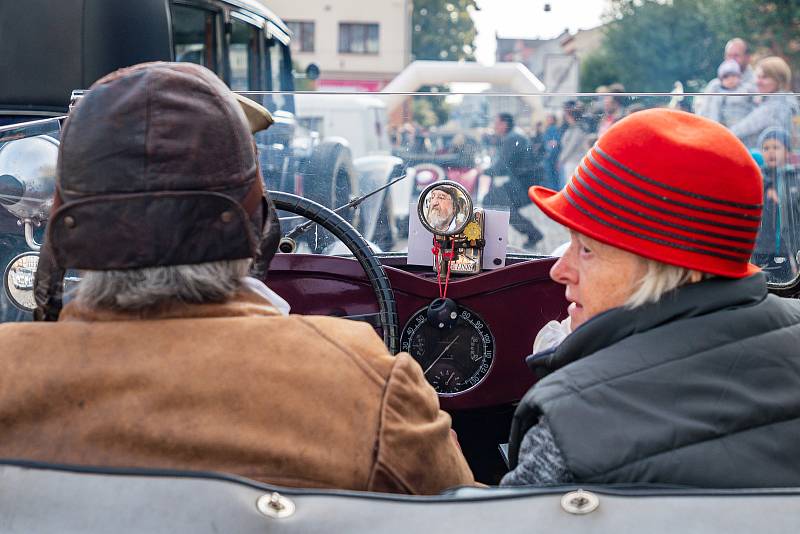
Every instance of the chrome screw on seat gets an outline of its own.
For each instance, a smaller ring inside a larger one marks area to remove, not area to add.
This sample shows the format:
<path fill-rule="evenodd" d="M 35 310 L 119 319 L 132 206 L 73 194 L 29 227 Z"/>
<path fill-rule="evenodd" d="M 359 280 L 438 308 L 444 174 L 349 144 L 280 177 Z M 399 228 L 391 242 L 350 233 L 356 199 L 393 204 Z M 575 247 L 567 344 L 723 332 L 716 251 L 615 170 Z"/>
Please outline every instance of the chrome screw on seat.
<path fill-rule="evenodd" d="M 566 512 L 577 515 L 582 515 L 590 513 L 599 507 L 599 498 L 594 494 L 590 492 L 579 489 L 576 491 L 570 492 L 564 495 L 561 500 L 561 506 Z"/>
<path fill-rule="evenodd" d="M 296 509 L 294 502 L 277 492 L 273 492 L 270 494 L 265 494 L 258 498 L 256 505 L 259 512 L 268 517 L 279 519 L 285 518 L 293 515 Z"/>

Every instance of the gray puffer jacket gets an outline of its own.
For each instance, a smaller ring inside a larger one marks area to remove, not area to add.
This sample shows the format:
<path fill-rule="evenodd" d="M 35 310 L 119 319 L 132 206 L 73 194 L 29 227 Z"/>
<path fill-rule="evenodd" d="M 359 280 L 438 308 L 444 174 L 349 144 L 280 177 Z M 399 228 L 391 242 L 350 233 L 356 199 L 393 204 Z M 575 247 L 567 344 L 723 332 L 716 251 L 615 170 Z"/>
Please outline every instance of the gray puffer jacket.
<path fill-rule="evenodd" d="M 763 273 L 737 280 L 716 278 L 680 287 L 657 302 L 631 310 L 619 307 L 599 315 L 576 329 L 554 350 L 529 357 L 529 367 L 544 377 L 524 396 L 513 418 L 509 454 L 512 469 L 517 466 L 521 439 L 544 416 L 558 448 L 566 463 L 566 470 L 576 482 L 601 483 L 657 483 L 722 488 L 800 486 L 800 301 L 768 296 Z"/>

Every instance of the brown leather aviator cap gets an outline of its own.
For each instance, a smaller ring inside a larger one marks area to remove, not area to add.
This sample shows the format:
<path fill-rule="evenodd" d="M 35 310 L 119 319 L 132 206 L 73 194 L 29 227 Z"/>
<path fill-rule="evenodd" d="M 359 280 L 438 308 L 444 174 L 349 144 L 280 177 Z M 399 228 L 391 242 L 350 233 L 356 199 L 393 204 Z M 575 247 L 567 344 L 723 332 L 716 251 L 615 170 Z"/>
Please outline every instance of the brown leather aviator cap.
<path fill-rule="evenodd" d="M 269 234 L 278 221 L 265 196 L 249 122 L 234 95 L 215 74 L 201 66 L 185 63 L 148 63 L 120 70 L 98 80 L 72 111 L 62 133 L 57 176 L 57 209 L 49 222 L 47 242 L 59 267 L 98 270 L 140 268 L 258 257 L 262 231 Z"/>

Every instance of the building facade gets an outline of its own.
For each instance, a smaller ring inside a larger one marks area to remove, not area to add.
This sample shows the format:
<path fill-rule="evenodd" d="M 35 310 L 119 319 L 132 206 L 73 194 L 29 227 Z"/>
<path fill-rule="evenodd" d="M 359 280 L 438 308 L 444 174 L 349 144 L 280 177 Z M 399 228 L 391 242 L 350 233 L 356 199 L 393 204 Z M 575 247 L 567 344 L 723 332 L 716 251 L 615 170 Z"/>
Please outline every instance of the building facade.
<path fill-rule="evenodd" d="M 587 55 L 599 47 L 603 37 L 603 26 L 585 30 L 578 30 L 575 34 L 571 34 L 566 30 L 553 39 L 522 39 L 497 37 L 496 61 L 518 61 L 527 66 L 535 76 L 543 81 L 548 93 L 575 93 L 579 91 L 579 84 L 580 61 Z M 565 98 L 555 97 L 543 102 L 545 109 L 555 110 L 560 108 Z"/>
<path fill-rule="evenodd" d="M 411 28 L 412 0 L 352 0 L 346 3 L 329 0 L 259 0 L 283 19 L 294 33 L 293 54 L 298 70 L 304 70 L 309 63 L 316 63 L 322 73 L 316 83 L 316 89 L 324 91 L 378 91 L 407 66 L 411 57 Z"/>

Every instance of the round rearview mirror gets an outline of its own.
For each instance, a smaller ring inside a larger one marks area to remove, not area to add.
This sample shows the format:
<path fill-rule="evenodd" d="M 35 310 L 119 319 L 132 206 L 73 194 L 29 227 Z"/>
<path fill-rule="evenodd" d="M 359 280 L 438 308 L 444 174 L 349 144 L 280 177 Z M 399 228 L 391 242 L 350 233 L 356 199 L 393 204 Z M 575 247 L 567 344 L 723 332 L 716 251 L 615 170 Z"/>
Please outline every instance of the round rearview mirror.
<path fill-rule="evenodd" d="M 4 272 L 4 286 L 6 294 L 12 304 L 21 310 L 29 312 L 33 311 L 36 306 L 34 295 L 34 282 L 39 260 L 39 254 L 36 252 L 26 252 L 17 256 L 10 261 Z"/>
<path fill-rule="evenodd" d="M 466 189 L 458 183 L 450 181 L 440 181 L 430 185 L 421 193 L 418 203 L 418 215 L 423 226 L 434 234 L 448 236 L 460 234 L 469 222 L 473 212 L 472 200 Z"/>
<path fill-rule="evenodd" d="M 306 68 L 306 78 L 311 80 L 315 80 L 319 78 L 320 74 L 320 70 L 318 66 L 314 63 L 310 63 Z"/>

